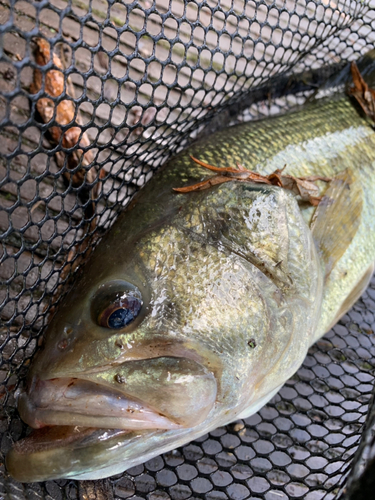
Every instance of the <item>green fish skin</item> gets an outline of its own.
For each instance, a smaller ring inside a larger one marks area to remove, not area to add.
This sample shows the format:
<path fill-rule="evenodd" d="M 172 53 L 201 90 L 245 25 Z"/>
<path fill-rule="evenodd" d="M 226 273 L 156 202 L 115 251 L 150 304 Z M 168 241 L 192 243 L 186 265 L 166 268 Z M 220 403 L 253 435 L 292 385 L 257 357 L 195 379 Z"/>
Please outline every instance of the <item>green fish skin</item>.
<path fill-rule="evenodd" d="M 71 293 L 61 305 L 48 329 L 44 349 L 38 353 L 30 370 L 27 385 L 19 397 L 20 416 L 37 431 L 30 437 L 15 444 L 7 457 L 7 469 L 16 480 L 28 482 L 60 478 L 93 479 L 110 476 L 183 444 L 219 426 L 252 415 L 268 401 L 300 366 L 310 345 L 323 335 L 357 299 L 368 283 L 375 259 L 375 136 L 373 128 L 347 96 L 316 101 L 301 110 L 282 116 L 237 126 L 221 132 L 179 154 L 146 185 L 100 243 Z M 171 189 L 194 184 L 212 175 L 191 161 L 190 155 L 218 167 L 234 166 L 238 162 L 248 169 L 267 175 L 286 165 L 285 173 L 297 176 L 319 175 L 335 178 L 328 186 L 321 184 L 326 196 L 317 209 L 302 205 L 291 192 L 274 186 L 232 181 L 198 192 L 178 194 Z M 136 319 L 121 328 L 108 327 L 110 319 L 120 306 Z"/>

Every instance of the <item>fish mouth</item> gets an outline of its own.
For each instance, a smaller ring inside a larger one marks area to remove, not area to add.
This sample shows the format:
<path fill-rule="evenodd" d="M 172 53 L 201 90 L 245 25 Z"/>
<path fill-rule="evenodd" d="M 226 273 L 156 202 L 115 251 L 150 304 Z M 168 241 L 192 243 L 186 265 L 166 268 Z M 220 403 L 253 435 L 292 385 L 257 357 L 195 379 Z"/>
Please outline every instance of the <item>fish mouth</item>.
<path fill-rule="evenodd" d="M 38 379 L 34 380 L 32 390 L 20 394 L 18 404 L 18 410 L 23 421 L 35 430 L 47 426 L 69 426 L 92 427 L 112 429 L 179 429 L 181 425 L 164 416 L 156 410 L 151 408 L 146 404 L 128 397 L 123 393 L 96 383 L 76 378 L 42 380 Z"/>
<path fill-rule="evenodd" d="M 186 436 L 200 435 L 215 413 L 217 394 L 217 383 L 215 375 L 206 367 L 190 358 L 165 357 L 132 361 L 128 361 L 121 365 L 103 367 L 99 370 L 61 377 L 42 378 L 39 374 L 34 373 L 29 380 L 28 387 L 19 394 L 18 407 L 21 418 L 34 429 L 29 436 L 16 443 L 7 455 L 6 464 L 11 476 L 22 482 L 33 482 L 65 477 L 87 479 L 106 477 L 118 473 L 126 462 L 127 468 L 140 462 L 140 456 L 145 460 L 168 449 L 186 441 Z"/>
<path fill-rule="evenodd" d="M 95 370 L 69 376 L 43 379 L 39 375 L 34 375 L 27 390 L 20 393 L 18 407 L 21 418 L 29 425 L 36 429 L 47 426 L 60 425 L 132 430 L 159 429 L 167 430 L 191 427 L 203 421 L 214 406 L 217 394 L 217 385 L 215 375 L 201 364 L 191 358 L 161 357 L 126 362 L 121 365 L 110 365 L 102 367 L 100 371 Z"/>

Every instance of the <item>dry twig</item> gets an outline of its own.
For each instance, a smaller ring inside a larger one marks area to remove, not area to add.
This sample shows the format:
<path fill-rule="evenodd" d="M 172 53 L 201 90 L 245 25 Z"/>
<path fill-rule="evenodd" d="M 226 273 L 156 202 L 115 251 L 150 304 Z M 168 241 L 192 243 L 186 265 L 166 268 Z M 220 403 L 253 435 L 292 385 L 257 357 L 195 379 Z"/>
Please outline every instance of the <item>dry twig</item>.
<path fill-rule="evenodd" d="M 303 201 L 308 201 L 312 206 L 317 206 L 322 198 L 319 194 L 319 189 L 314 183 L 319 180 L 326 182 L 331 181 L 331 178 L 321 176 L 297 177 L 284 173 L 285 168 L 276 170 L 269 175 L 262 175 L 253 171 L 248 170 L 238 163 L 237 168 L 233 167 L 220 168 L 208 164 L 191 156 L 193 161 L 203 167 L 212 171 L 216 172 L 216 175 L 194 185 L 181 188 L 174 188 L 175 191 L 182 193 L 205 190 L 214 185 L 232 181 L 251 182 L 272 185 L 284 188 L 289 190 L 300 196 Z"/>

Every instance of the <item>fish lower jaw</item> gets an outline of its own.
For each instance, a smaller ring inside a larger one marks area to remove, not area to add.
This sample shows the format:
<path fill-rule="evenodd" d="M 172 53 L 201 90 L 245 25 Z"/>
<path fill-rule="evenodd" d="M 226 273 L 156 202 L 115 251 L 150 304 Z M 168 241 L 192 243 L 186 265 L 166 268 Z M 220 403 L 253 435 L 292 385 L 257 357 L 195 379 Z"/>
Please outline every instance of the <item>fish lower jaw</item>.
<path fill-rule="evenodd" d="M 169 430 L 184 427 L 140 402 L 130 399 L 126 395 L 112 390 L 104 386 L 77 379 L 53 379 L 44 381 L 40 380 L 34 381 L 32 392 L 21 392 L 18 402 L 18 409 L 21 417 L 30 427 L 37 429 L 47 426 L 73 426 L 97 428 L 132 430 L 161 429 Z"/>

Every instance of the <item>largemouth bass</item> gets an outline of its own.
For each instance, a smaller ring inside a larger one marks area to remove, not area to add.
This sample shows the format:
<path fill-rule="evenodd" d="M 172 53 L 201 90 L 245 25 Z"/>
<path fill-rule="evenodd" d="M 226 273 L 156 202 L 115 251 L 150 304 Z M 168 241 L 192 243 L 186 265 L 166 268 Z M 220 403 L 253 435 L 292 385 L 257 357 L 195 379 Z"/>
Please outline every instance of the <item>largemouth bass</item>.
<path fill-rule="evenodd" d="M 14 445 L 7 458 L 7 468 L 14 478 L 27 482 L 59 478 L 94 479 L 110 476 L 183 444 L 229 422 L 250 416 L 263 406 L 299 368 L 310 345 L 320 338 L 351 306 L 366 287 L 374 269 L 375 250 L 375 132 L 347 95 L 316 101 L 301 110 L 289 114 L 239 126 L 221 132 L 178 155 L 144 187 L 96 249 L 79 280 L 54 317 L 47 332 L 44 348 L 34 359 L 26 385 L 19 397 L 19 410 L 23 420 L 37 431 Z M 238 163 L 265 176 L 286 166 L 285 172 L 294 176 L 325 176 L 334 179 L 327 185 L 320 186 L 325 196 L 317 208 L 302 203 L 293 193 L 283 188 L 233 180 L 202 191 L 185 194 L 176 193 L 172 189 L 202 181 L 209 176 L 190 156 L 222 168 Z"/>

